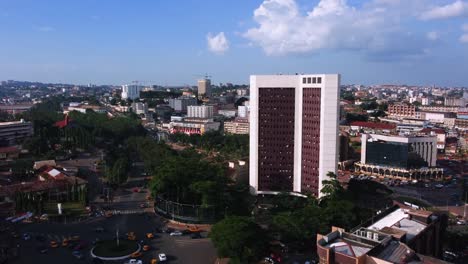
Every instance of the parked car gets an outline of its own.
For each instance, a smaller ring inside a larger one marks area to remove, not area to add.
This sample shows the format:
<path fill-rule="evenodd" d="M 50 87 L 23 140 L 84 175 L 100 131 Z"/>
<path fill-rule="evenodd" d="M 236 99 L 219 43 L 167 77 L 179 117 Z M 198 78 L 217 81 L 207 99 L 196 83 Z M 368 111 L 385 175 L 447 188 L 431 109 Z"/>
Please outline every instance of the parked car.
<path fill-rule="evenodd" d="M 46 237 L 41 235 L 37 235 L 36 238 L 37 241 L 42 242 L 46 241 Z"/>
<path fill-rule="evenodd" d="M 202 238 L 201 234 L 197 232 L 198 233 L 192 233 L 191 236 L 192 239 L 197 239 Z"/>
<path fill-rule="evenodd" d="M 95 232 L 100 233 L 104 232 L 106 230 L 102 227 L 97 227 L 96 229 L 95 227 Z"/>

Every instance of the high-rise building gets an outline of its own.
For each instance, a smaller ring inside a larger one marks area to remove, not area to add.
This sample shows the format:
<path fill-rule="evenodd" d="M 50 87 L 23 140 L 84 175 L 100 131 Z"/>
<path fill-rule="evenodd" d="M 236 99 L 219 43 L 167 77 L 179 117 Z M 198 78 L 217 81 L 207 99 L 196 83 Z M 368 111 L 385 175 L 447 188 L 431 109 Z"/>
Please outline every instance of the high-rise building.
<path fill-rule="evenodd" d="M 206 78 L 203 79 L 199 80 L 198 81 L 198 97 L 207 97 L 211 96 L 211 80 Z"/>
<path fill-rule="evenodd" d="M 203 118 L 212 118 L 213 116 L 213 106 L 203 105 L 198 106 L 196 105 L 190 105 L 192 106 L 187 106 L 187 115 L 188 117 Z"/>
<path fill-rule="evenodd" d="M 264 193 L 275 194 L 279 192 L 302 193 L 309 193 L 319 197 L 323 179 L 327 179 L 327 172 L 336 173 L 338 156 L 338 131 L 340 75 L 308 74 L 306 75 L 274 75 L 250 76 L 250 182 L 251 192 L 255 194 Z"/>
<path fill-rule="evenodd" d="M 121 98 L 124 99 L 129 99 L 133 100 L 139 98 L 140 96 L 140 92 L 142 91 L 143 87 L 144 86 L 134 85 L 122 85 L 122 91 Z"/>

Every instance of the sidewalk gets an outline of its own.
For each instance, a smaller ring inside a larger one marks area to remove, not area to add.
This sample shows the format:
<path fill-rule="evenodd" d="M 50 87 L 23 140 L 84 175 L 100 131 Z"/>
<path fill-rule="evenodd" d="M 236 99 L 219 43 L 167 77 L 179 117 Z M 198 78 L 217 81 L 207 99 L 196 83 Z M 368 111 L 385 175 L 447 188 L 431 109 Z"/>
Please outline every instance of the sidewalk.
<path fill-rule="evenodd" d="M 198 229 L 202 231 L 203 232 L 210 232 L 212 225 L 204 224 L 188 224 L 179 222 L 172 220 L 168 220 L 167 225 L 168 227 L 181 230 L 186 229 Z"/>

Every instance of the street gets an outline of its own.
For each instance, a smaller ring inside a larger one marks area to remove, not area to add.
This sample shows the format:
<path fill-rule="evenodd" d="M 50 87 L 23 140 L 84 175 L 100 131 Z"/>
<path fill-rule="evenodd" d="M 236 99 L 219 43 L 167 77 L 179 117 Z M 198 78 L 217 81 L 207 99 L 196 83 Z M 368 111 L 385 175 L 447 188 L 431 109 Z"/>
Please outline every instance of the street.
<path fill-rule="evenodd" d="M 143 240 L 145 244 L 150 245 L 151 249 L 147 252 L 143 254 L 142 260 L 147 263 L 159 253 L 165 253 L 168 257 L 168 263 L 190 263 L 197 264 L 214 263 L 216 256 L 215 250 L 210 240 L 203 234 L 204 238 L 198 239 L 192 239 L 188 236 L 172 237 L 168 234 L 162 233 L 156 233 L 155 238 L 150 240 L 146 239 L 145 234 L 156 229 L 160 229 L 164 226 L 163 222 L 158 216 L 148 213 L 141 214 L 130 214 L 113 216 L 109 218 L 101 217 L 94 218 L 81 223 L 68 224 L 52 223 L 44 223 L 21 224 L 18 227 L 20 234 L 27 233 L 31 235 L 31 240 L 25 241 L 20 238 L 18 240 L 20 247 L 20 258 L 11 263 L 83 263 L 83 260 L 78 260 L 71 254 L 72 250 L 63 247 L 55 248 L 49 247 L 49 241 L 54 240 L 60 243 L 64 238 L 68 238 L 76 235 L 80 236 L 80 240 L 90 244 L 87 248 L 82 251 L 88 264 L 91 259 L 90 252 L 92 246 L 91 243 L 97 238 L 101 240 L 111 239 L 115 237 L 117 229 L 120 235 L 130 232 L 135 232 L 138 241 Z M 48 249 L 48 253 L 42 254 L 35 249 L 40 245 L 47 245 Z M 36 240 L 37 234 L 46 237 L 47 241 L 41 242 Z M 102 227 L 105 231 L 101 233 L 94 231 L 98 227 Z M 118 262 L 105 262 L 108 263 L 123 263 L 123 260 Z"/>

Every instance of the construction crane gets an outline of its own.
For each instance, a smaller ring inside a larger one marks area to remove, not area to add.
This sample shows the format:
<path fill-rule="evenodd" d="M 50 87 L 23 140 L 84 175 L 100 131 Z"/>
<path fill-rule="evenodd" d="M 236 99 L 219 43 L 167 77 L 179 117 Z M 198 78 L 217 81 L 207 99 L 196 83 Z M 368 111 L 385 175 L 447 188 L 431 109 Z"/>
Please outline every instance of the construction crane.
<path fill-rule="evenodd" d="M 205 79 L 210 79 L 213 77 L 210 75 L 208 75 L 208 73 L 203 74 L 205 75 L 199 74 L 194 75 L 198 77 L 203 77 Z"/>

